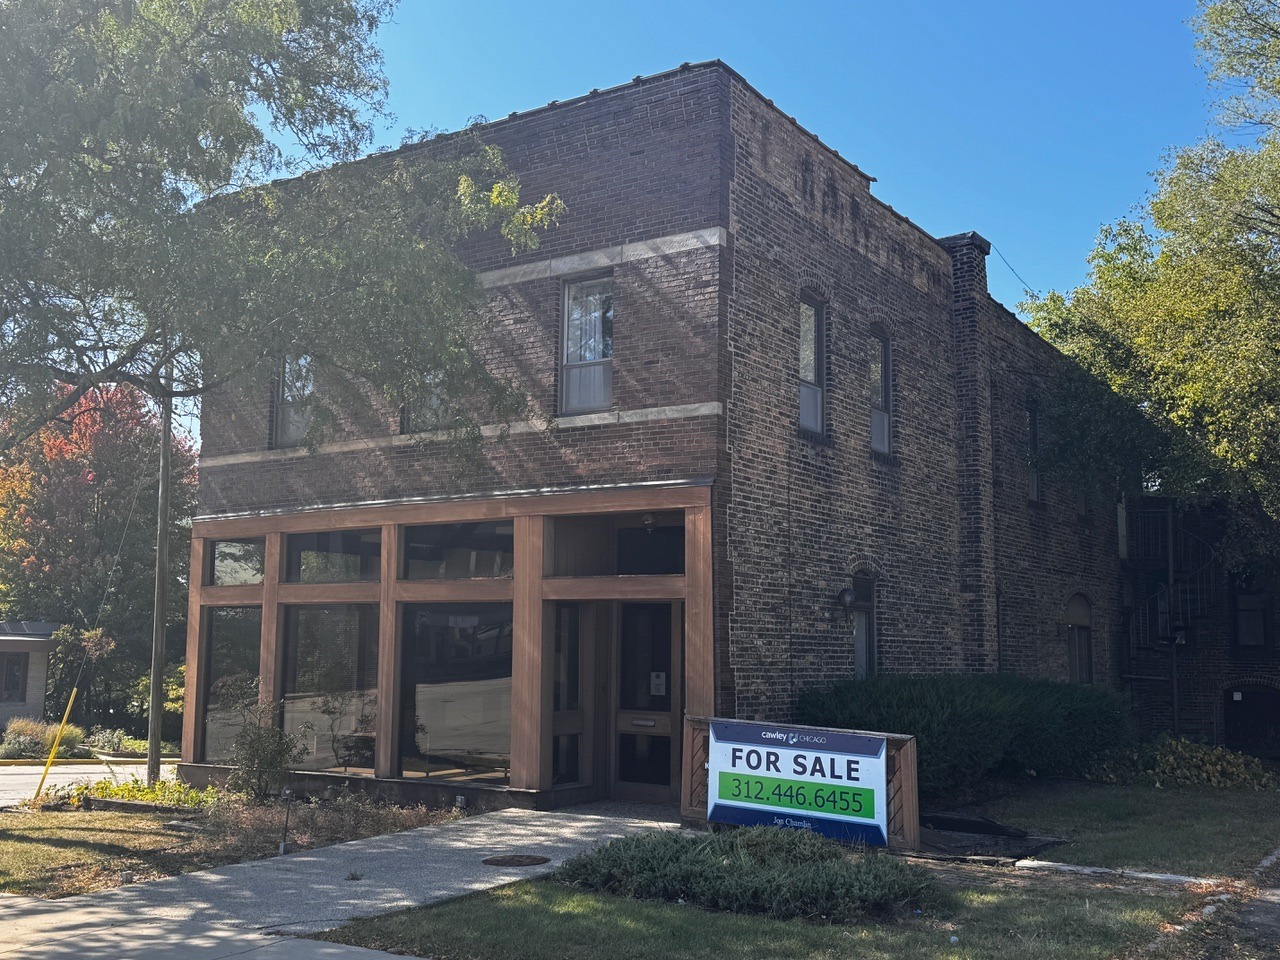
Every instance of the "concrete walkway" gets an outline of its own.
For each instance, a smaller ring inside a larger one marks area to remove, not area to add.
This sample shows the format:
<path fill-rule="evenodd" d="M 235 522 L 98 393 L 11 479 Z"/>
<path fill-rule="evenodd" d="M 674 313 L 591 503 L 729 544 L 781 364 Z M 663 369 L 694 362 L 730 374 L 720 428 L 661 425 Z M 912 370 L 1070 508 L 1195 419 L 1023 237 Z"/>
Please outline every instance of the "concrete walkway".
<path fill-rule="evenodd" d="M 673 826 L 666 812 L 635 805 L 601 804 L 548 813 L 506 810 L 440 825 L 176 877 L 55 901 L 0 895 L 0 959 L 21 960 L 216 960 L 232 956 L 256 960 L 356 960 L 389 956 L 375 951 L 299 939 L 290 935 L 331 929 L 348 920 L 441 901 L 549 872 L 566 858 L 604 841 L 649 829 Z M 487 866 L 481 860 L 502 854 L 529 854 L 551 858 L 547 865 L 521 868 Z"/>

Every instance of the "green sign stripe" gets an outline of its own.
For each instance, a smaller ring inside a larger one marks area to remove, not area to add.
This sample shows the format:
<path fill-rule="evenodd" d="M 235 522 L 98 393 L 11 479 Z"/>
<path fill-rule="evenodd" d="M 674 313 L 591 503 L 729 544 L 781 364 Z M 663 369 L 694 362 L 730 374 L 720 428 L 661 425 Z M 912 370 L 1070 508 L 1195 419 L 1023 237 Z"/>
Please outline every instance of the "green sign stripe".
<path fill-rule="evenodd" d="M 730 804 L 745 803 L 842 817 L 875 820 L 875 794 L 873 789 L 840 786 L 820 782 L 794 780 L 721 771 L 719 775 L 717 800 Z"/>

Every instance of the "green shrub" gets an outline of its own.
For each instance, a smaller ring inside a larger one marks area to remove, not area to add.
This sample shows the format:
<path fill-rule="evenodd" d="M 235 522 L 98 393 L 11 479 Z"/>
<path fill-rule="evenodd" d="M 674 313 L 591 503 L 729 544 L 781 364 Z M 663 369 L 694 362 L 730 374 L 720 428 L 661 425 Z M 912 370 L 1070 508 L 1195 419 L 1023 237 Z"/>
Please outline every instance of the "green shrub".
<path fill-rule="evenodd" d="M 1280 788 L 1280 783 L 1257 758 L 1221 747 L 1216 747 L 1179 738 L 1165 737 L 1138 747 L 1114 751 L 1087 773 L 1088 779 L 1117 784 L 1148 784 L 1158 786 L 1204 786 L 1241 789 L 1270 790 Z"/>
<path fill-rule="evenodd" d="M 11 747 L 12 757 L 6 754 L 5 758 L 36 758 L 47 757 L 57 735 L 59 725 L 22 717 L 11 719 L 5 729 L 3 743 L 20 745 L 21 753 L 18 746 Z M 85 730 L 74 724 L 68 724 L 64 730 L 59 749 L 59 756 L 66 757 L 73 754 L 85 738 Z M 31 742 L 38 743 L 37 749 L 31 750 Z"/>
<path fill-rule="evenodd" d="M 214 787 L 198 789 L 175 779 L 162 779 L 149 786 L 136 776 L 127 781 L 117 782 L 106 778 L 89 786 L 88 793 L 92 798 L 114 799 L 157 804 L 163 806 L 201 808 L 209 806 L 219 798 L 220 792 Z"/>
<path fill-rule="evenodd" d="M 834 923 L 850 923 L 871 915 L 889 915 L 906 909 L 926 896 L 933 884 L 925 871 L 870 849 L 851 853 L 834 842 L 812 833 L 763 827 L 695 836 L 673 832 L 656 832 L 619 839 L 566 862 L 554 875 L 563 882 L 621 896 L 693 904 L 707 909 L 765 915 L 777 919 L 803 919 Z"/>
<path fill-rule="evenodd" d="M 1130 726 L 1124 699 L 1109 689 L 998 675 L 944 674 L 918 677 L 888 676 L 865 679 L 847 678 L 804 696 L 800 706 L 800 722 L 819 726 L 910 734 L 917 738 L 917 767 L 920 795 L 927 797 L 971 795 L 985 779 L 1000 771 L 1014 774 L 1073 775 L 1086 771 L 1105 751 L 1130 741 Z"/>
<path fill-rule="evenodd" d="M 125 730 L 94 727 L 84 742 L 84 746 L 105 752 L 133 754 L 144 757 L 148 751 L 148 743 L 146 739 L 131 736 Z M 161 753 L 165 755 L 177 754 L 179 746 L 170 742 L 161 742 Z"/>
<path fill-rule="evenodd" d="M 253 702 L 242 705 L 242 726 L 232 739 L 232 771 L 228 777 L 227 786 L 232 792 L 243 793 L 261 802 L 277 795 L 289 771 L 296 768 L 309 753 L 300 737 L 269 722 L 277 715 L 280 708 L 278 703 L 261 703 Z"/>
<path fill-rule="evenodd" d="M 6 735 L 5 739 L 0 743 L 0 759 L 22 759 L 39 757 L 46 754 L 42 754 L 42 743 L 40 739 L 21 734 L 10 736 Z"/>

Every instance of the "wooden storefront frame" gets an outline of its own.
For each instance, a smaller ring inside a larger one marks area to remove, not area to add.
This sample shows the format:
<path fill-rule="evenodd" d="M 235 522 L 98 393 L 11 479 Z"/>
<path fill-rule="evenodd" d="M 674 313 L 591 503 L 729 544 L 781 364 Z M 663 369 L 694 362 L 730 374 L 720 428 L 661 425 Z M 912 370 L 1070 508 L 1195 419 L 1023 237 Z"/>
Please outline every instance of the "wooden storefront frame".
<path fill-rule="evenodd" d="M 441 602 L 512 602 L 514 623 L 511 787 L 543 791 L 551 789 L 551 669 L 553 634 L 545 625 L 549 601 L 683 601 L 685 612 L 685 713 L 712 713 L 713 694 L 712 623 L 711 487 L 690 485 L 538 494 L 483 499 L 361 506 L 252 517 L 206 518 L 193 523 L 187 652 L 188 656 L 182 750 L 185 763 L 203 754 L 202 722 L 207 655 L 206 610 L 221 606 L 261 606 L 260 690 L 263 701 L 278 701 L 282 693 L 282 605 L 361 602 L 379 608 L 379 662 L 374 773 L 379 778 L 398 774 L 397 730 L 400 705 L 400 614 L 404 603 Z M 543 545 L 546 517 L 682 510 L 685 524 L 685 575 L 545 577 Z M 401 545 L 404 526 L 511 519 L 515 522 L 513 577 L 507 579 L 418 581 L 402 580 Z M 283 583 L 283 538 L 289 534 L 379 528 L 381 535 L 380 581 L 336 584 Z M 251 586 L 207 586 L 207 541 L 265 537 L 263 583 Z M 683 778 L 690 776 L 685 756 Z"/>

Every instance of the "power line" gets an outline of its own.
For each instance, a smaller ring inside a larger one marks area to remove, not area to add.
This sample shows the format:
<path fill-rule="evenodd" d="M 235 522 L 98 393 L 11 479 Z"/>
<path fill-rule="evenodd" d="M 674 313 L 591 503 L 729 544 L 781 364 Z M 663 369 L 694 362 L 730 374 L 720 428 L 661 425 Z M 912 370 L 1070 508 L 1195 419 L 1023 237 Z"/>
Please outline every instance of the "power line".
<path fill-rule="evenodd" d="M 995 244 L 992 242 L 991 247 L 1006 266 L 1021 283 L 1025 291 L 1037 297 L 1040 296 L 1039 291 L 1035 290 L 1016 270 Z"/>

